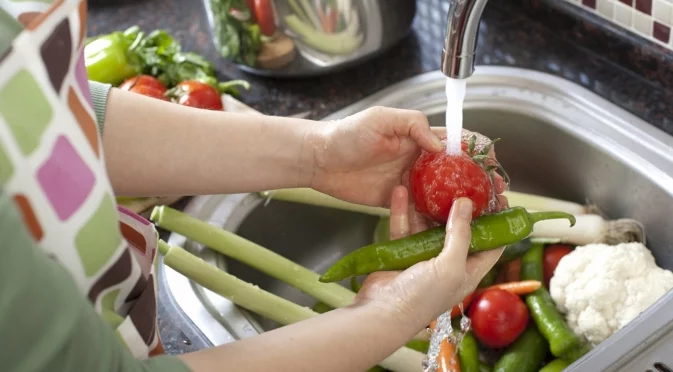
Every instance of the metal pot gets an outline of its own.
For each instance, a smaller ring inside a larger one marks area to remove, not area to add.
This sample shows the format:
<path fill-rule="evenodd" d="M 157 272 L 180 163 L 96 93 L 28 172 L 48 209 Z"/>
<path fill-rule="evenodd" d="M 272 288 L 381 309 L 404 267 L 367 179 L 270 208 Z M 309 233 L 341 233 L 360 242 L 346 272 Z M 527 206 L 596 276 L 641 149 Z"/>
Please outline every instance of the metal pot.
<path fill-rule="evenodd" d="M 257 66 L 237 65 L 243 70 L 257 75 L 279 77 L 302 77 L 320 75 L 362 62 L 380 53 L 394 45 L 407 35 L 411 28 L 416 12 L 416 0 L 274 0 L 273 4 L 276 24 L 280 31 L 294 42 L 295 54 L 290 62 L 279 68 L 264 69 Z M 207 8 L 211 0 L 204 0 Z"/>

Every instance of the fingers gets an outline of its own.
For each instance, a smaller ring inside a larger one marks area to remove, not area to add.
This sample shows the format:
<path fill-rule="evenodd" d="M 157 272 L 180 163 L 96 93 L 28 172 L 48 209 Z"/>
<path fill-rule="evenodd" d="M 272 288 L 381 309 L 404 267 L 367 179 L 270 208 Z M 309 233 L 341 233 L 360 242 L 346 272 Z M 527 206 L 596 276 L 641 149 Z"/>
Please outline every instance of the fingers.
<path fill-rule="evenodd" d="M 478 285 L 483 278 L 495 265 L 501 256 L 505 248 L 501 248 L 493 250 L 473 254 L 468 257 L 466 264 L 466 272 L 468 276 L 465 284 L 466 288 L 464 289 L 468 292 L 473 291 Z"/>
<path fill-rule="evenodd" d="M 430 126 L 427 117 L 420 111 L 397 109 L 387 109 L 387 113 L 395 116 L 394 120 L 387 120 L 393 123 L 392 129 L 396 135 L 409 137 L 415 141 L 419 146 L 427 151 L 434 152 L 443 150 L 444 146 L 438 137 L 430 130 Z"/>
<path fill-rule="evenodd" d="M 408 209 L 409 201 L 407 188 L 400 185 L 393 188 L 390 209 L 390 239 L 393 240 L 408 236 L 410 229 Z"/>
<path fill-rule="evenodd" d="M 464 267 L 469 248 L 471 236 L 471 229 L 470 225 L 473 209 L 473 205 L 472 201 L 466 198 L 459 198 L 453 203 L 448 222 L 446 226 L 446 235 L 444 248 L 438 256 L 439 267 L 450 267 L 454 270 L 461 270 L 461 265 Z"/>

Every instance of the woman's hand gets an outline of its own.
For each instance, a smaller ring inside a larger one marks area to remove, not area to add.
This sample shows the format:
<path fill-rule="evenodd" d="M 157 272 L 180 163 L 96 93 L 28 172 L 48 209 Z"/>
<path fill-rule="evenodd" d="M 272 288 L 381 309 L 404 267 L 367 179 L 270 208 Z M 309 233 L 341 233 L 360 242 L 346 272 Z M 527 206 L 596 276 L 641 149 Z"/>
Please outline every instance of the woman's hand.
<path fill-rule="evenodd" d="M 382 107 L 375 107 L 363 111 L 349 117 L 319 126 L 318 131 L 308 136 L 314 149 L 314 168 L 311 187 L 316 190 L 346 201 L 365 205 L 389 207 L 393 188 L 400 185 L 408 186 L 408 173 L 412 164 L 420 154 L 421 149 L 433 152 L 443 151 L 444 147 L 439 139 L 447 137 L 444 127 L 431 128 L 425 115 L 418 111 L 405 110 Z M 408 216 L 410 226 L 416 231 L 425 230 L 431 223 L 410 208 Z M 507 200 L 501 194 L 508 188 L 501 176 L 495 175 L 495 187 L 501 207 L 507 206 Z M 477 135 L 476 150 L 480 149 L 489 143 L 490 139 L 478 133 L 463 129 L 463 142 L 470 136 Z M 495 159 L 495 152 L 492 146 L 489 155 Z"/>
<path fill-rule="evenodd" d="M 502 248 L 467 256 L 471 235 L 470 225 L 471 221 L 472 203 L 469 199 L 461 198 L 454 202 L 446 228 L 447 234 L 443 251 L 435 258 L 417 264 L 402 272 L 379 272 L 369 275 L 357 295 L 356 303 L 367 304 L 374 304 L 397 314 L 398 319 L 403 322 L 411 322 L 410 326 L 416 327 L 419 331 L 440 315 L 450 309 L 463 300 L 465 296 L 474 291 L 483 277 L 495 264 L 502 253 Z M 417 232 L 423 229 L 422 225 L 414 226 L 410 223 L 408 193 L 404 186 L 396 186 L 391 201 L 390 230 L 390 239 L 398 239 Z"/>

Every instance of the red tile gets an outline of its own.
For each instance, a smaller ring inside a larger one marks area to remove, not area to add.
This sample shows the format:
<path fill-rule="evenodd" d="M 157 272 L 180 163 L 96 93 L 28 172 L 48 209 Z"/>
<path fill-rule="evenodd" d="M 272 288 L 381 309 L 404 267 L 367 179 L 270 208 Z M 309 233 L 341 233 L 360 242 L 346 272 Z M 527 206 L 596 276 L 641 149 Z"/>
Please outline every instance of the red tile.
<path fill-rule="evenodd" d="M 596 9 L 596 0 L 582 0 L 582 3 L 583 5 L 593 9 Z"/>
<path fill-rule="evenodd" d="M 633 6 L 633 0 L 618 0 L 621 2 L 629 6 Z"/>
<path fill-rule="evenodd" d="M 653 37 L 658 40 L 665 43 L 668 43 L 670 38 L 670 27 L 662 24 L 658 22 L 654 21 L 653 28 Z"/>
<path fill-rule="evenodd" d="M 652 13 L 652 0 L 635 0 L 635 6 L 637 10 L 646 14 L 651 15 Z"/>

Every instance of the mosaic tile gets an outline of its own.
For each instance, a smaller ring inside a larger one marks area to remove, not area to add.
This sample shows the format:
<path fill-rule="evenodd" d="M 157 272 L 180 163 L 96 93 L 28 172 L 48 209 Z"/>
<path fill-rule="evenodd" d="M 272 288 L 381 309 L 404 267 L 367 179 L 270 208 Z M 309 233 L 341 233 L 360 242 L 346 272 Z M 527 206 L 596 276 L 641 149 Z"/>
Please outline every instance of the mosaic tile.
<path fill-rule="evenodd" d="M 564 0 L 575 5 L 588 12 L 595 14 L 604 19 L 630 32 L 643 38 L 647 41 L 662 45 L 673 51 L 673 41 L 671 37 L 671 27 L 673 27 L 673 0 Z"/>

